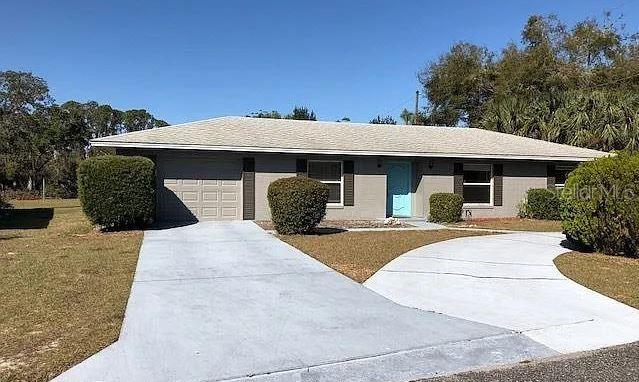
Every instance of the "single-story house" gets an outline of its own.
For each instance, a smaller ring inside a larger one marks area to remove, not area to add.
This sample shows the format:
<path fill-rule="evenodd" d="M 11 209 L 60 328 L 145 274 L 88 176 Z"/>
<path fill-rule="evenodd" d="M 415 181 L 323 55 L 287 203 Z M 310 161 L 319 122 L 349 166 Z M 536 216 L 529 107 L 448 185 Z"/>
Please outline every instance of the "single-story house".
<path fill-rule="evenodd" d="M 94 147 L 114 148 L 119 155 L 144 155 L 154 160 L 157 171 L 157 215 L 160 220 L 231 220 L 235 219 L 268 220 L 270 216 L 266 190 L 272 181 L 282 177 L 305 176 L 316 179 L 328 185 L 330 193 L 326 219 L 334 220 L 377 219 L 387 217 L 429 217 L 429 195 L 439 192 L 453 192 L 462 195 L 464 200 L 464 217 L 501 217 L 516 216 L 519 204 L 531 188 L 561 187 L 568 173 L 580 162 L 608 155 L 603 152 L 474 128 L 386 125 L 240 117 L 222 117 L 206 120 L 100 138 L 90 141 Z"/>

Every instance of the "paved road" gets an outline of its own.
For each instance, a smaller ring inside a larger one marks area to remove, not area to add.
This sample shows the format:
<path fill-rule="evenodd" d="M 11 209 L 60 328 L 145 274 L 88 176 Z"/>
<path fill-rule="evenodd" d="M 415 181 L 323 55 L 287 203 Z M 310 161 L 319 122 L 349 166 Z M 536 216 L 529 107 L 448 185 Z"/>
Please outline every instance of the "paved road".
<path fill-rule="evenodd" d="M 499 235 L 461 238 L 433 244 L 409 252 L 392 261 L 365 282 L 367 287 L 405 306 L 418 308 L 424 311 L 432 311 L 521 332 L 532 339 L 562 353 L 590 350 L 639 340 L 639 311 L 588 289 L 564 277 L 553 264 L 553 258 L 568 250 L 561 246 L 563 235 L 556 233 L 516 233 Z"/>
<path fill-rule="evenodd" d="M 404 381 L 481 366 L 512 362 L 556 354 L 552 350 L 510 330 L 401 306 L 390 301 L 343 276 L 266 233 L 251 222 L 204 223 L 178 228 L 146 232 L 120 338 L 116 343 L 60 376 L 56 381 L 207 381 L 251 378 L 260 381 Z"/>
<path fill-rule="evenodd" d="M 552 359 L 516 365 L 508 367 L 462 373 L 451 376 L 424 380 L 424 382 L 546 382 L 571 381 L 598 382 L 624 382 L 639 381 L 639 343 L 632 343 L 583 353 L 573 354 Z"/>

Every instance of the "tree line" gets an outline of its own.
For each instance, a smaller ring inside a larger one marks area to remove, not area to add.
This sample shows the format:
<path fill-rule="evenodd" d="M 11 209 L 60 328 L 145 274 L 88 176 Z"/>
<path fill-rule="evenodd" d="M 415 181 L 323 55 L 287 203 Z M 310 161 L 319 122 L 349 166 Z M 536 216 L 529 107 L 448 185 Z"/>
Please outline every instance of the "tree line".
<path fill-rule="evenodd" d="M 639 34 L 626 33 L 621 18 L 613 19 L 610 13 L 606 13 L 602 21 L 594 18 L 581 21 L 569 28 L 556 17 L 535 15 L 529 18 L 521 33 L 521 44 L 509 43 L 499 52 L 493 52 L 483 46 L 462 42 L 454 44 L 451 49 L 419 72 L 418 76 L 429 104 L 419 116 L 419 124 L 436 125 L 463 125 L 606 151 L 615 150 L 638 151 L 639 144 Z M 405 109 L 402 114 L 413 115 Z"/>
<path fill-rule="evenodd" d="M 69 101 L 58 105 L 50 94 L 48 86 L 45 80 L 28 72 L 2 71 L 0 75 L 0 190 L 8 188 L 33 190 L 40 189 L 43 178 L 50 185 L 46 188 L 52 195 L 64 197 L 74 197 L 77 191 L 75 174 L 78 162 L 87 156 L 90 139 L 121 133 L 143 130 L 168 125 L 165 121 L 156 118 L 144 109 L 135 109 L 122 111 L 105 104 L 100 104 L 94 101 L 85 102 Z"/>
<path fill-rule="evenodd" d="M 275 110 L 268 111 L 262 110 L 248 114 L 247 117 L 260 118 L 283 119 L 304 120 L 317 121 L 317 116 L 313 110 L 304 106 L 295 106 L 291 112 L 287 114 L 283 114 Z M 392 116 L 388 115 L 384 116 L 378 115 L 369 121 L 370 124 L 390 124 L 395 125 L 397 122 Z M 350 118 L 345 116 L 342 118 L 335 121 L 337 122 L 351 122 Z"/>
<path fill-rule="evenodd" d="M 416 118 L 418 124 L 429 125 L 469 126 L 606 151 L 616 150 L 639 151 L 639 33 L 627 33 L 620 17 L 615 19 L 607 12 L 601 20 L 592 18 L 581 21 L 569 27 L 554 16 L 532 15 L 522 28 L 521 41 L 509 43 L 497 53 L 483 46 L 462 42 L 454 44 L 448 51 L 419 71 L 418 77 L 428 102 Z M 90 139 L 104 136 L 165 126 L 167 122 L 156 118 L 144 109 L 120 110 L 104 103 L 68 101 L 58 105 L 52 97 L 45 80 L 28 72 L 2 71 L 0 75 L 0 188 L 39 189 L 42 179 L 48 180 L 53 196 L 75 196 L 75 170 L 79 161 L 87 155 Z M 301 120 L 318 120 L 315 112 L 308 107 L 297 106 L 289 113 L 261 110 L 247 116 L 259 118 L 283 118 Z M 379 124 L 397 124 L 392 116 L 377 115 L 368 123 Z M 405 108 L 399 116 L 405 124 L 411 124 L 415 117 Z M 337 122 L 349 122 L 350 118 L 344 117 Z"/>

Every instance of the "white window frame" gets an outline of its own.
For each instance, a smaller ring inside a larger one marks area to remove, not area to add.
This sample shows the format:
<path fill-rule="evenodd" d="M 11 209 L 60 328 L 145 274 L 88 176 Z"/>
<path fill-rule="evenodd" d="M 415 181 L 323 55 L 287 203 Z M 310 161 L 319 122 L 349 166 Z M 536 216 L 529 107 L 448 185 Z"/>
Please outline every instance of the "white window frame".
<path fill-rule="evenodd" d="M 318 181 L 325 184 L 340 184 L 340 203 L 331 202 L 327 203 L 327 206 L 338 207 L 343 207 L 344 203 L 344 164 L 342 160 L 307 160 L 307 175 L 310 178 Z M 334 163 L 340 163 L 340 181 L 332 181 L 322 180 L 311 178 L 308 174 L 310 174 L 309 168 L 311 163 L 315 162 L 318 163 L 322 162 L 327 163 L 327 162 Z"/>
<path fill-rule="evenodd" d="M 479 171 L 484 171 L 488 170 L 490 174 L 489 176 L 490 180 L 489 182 L 466 182 L 464 179 L 462 186 L 462 196 L 463 194 L 463 187 L 467 186 L 490 186 L 490 199 L 488 203 L 464 203 L 463 206 L 466 207 L 479 207 L 494 206 L 494 173 L 492 164 L 471 163 L 467 164 L 464 164 L 464 172 L 467 169 L 471 170 L 475 168 Z"/>
<path fill-rule="evenodd" d="M 566 170 L 570 172 L 574 170 L 576 168 L 573 166 L 564 165 L 560 165 L 555 167 L 555 171 L 561 170 L 562 171 L 566 171 Z M 557 183 L 556 178 L 556 173 L 555 175 L 555 182 L 554 187 L 557 188 L 563 188 L 565 187 L 565 183 Z"/>

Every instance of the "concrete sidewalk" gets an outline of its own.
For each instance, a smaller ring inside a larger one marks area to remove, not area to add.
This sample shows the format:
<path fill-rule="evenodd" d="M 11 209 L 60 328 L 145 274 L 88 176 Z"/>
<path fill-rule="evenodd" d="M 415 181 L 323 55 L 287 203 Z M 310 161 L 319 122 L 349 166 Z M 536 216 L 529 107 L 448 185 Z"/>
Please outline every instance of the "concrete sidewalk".
<path fill-rule="evenodd" d="M 552 350 L 510 330 L 401 306 L 363 287 L 266 233 L 251 222 L 205 223 L 165 230 L 146 232 L 120 338 L 116 343 L 58 377 L 55 381 L 209 381 L 240 379 L 279 381 L 404 381 L 494 364 L 507 363 L 556 354 Z"/>
<path fill-rule="evenodd" d="M 522 332 L 526 336 L 559 352 L 564 353 L 595 349 L 639 340 L 639 311 L 588 289 L 566 278 L 554 267 L 553 258 L 569 250 L 561 246 L 564 235 L 557 233 L 514 233 L 501 235 L 460 238 L 425 246 L 409 252 L 393 260 L 365 282 L 365 286 L 398 303 L 426 311 L 433 311 Z"/>

